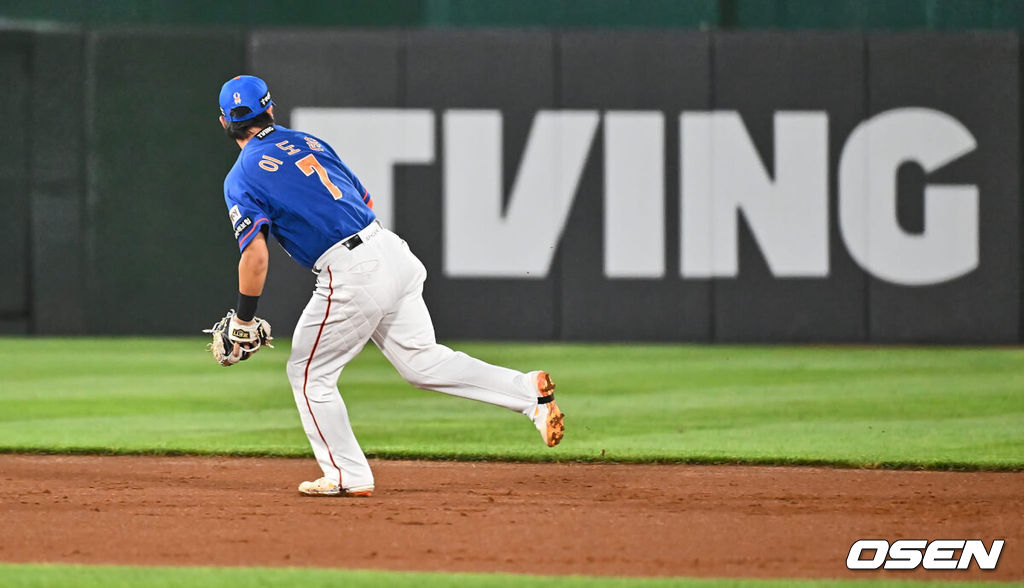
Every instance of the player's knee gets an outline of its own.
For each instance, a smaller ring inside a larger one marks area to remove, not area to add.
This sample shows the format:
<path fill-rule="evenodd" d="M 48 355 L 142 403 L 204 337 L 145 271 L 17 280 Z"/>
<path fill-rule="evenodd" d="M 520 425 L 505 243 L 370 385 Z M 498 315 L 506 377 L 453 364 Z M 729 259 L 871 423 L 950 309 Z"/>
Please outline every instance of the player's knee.
<path fill-rule="evenodd" d="M 444 358 L 437 348 L 441 346 L 431 346 L 417 349 L 408 355 L 402 363 L 399 372 L 407 382 L 414 386 L 422 388 L 429 388 L 438 382 L 438 368 Z"/>
<path fill-rule="evenodd" d="M 429 374 L 414 369 L 410 369 L 406 369 L 400 370 L 400 373 L 405 380 L 412 386 L 420 388 L 429 388 L 431 380 Z"/>
<path fill-rule="evenodd" d="M 326 403 L 334 401 L 340 397 L 337 388 L 332 386 L 316 385 L 311 384 L 303 388 L 301 384 L 293 390 L 297 399 L 300 398 L 305 398 L 311 403 Z"/>

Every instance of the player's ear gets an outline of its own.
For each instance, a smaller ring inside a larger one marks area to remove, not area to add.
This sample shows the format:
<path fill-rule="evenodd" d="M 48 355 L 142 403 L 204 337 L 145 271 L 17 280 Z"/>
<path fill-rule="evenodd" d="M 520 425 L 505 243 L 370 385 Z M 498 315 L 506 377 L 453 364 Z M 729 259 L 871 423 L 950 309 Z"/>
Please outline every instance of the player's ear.
<path fill-rule="evenodd" d="M 274 105 L 272 105 L 268 107 L 267 111 L 270 115 L 272 118 L 274 115 Z"/>
<path fill-rule="evenodd" d="M 220 115 L 219 120 L 222 126 L 222 128 L 226 129 L 227 127 L 227 123 L 226 119 L 222 116 L 221 117 Z"/>

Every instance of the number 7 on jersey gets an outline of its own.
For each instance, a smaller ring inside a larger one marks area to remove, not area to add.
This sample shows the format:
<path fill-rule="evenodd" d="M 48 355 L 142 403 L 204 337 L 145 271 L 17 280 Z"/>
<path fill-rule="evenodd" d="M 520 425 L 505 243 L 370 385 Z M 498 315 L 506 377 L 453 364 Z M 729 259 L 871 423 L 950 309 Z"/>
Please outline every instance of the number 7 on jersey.
<path fill-rule="evenodd" d="M 336 185 L 332 183 L 325 169 L 315 157 L 312 153 L 295 162 L 295 165 L 302 171 L 305 176 L 310 176 L 315 172 L 318 176 L 321 182 L 328 190 L 335 200 L 341 199 L 343 195 L 341 191 Z"/>

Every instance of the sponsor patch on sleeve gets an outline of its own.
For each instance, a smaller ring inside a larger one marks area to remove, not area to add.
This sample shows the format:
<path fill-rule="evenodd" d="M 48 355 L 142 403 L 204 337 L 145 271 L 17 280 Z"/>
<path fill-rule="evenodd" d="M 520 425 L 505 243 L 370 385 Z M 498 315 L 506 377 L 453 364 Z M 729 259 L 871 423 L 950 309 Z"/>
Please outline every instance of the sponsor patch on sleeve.
<path fill-rule="evenodd" d="M 229 216 L 232 226 L 235 226 L 241 218 L 241 213 L 239 209 L 238 205 L 234 205 L 229 211 Z"/>
<path fill-rule="evenodd" d="M 250 217 L 246 217 L 237 224 L 234 230 L 234 234 L 236 239 L 236 241 L 245 229 L 252 225 L 252 221 Z"/>

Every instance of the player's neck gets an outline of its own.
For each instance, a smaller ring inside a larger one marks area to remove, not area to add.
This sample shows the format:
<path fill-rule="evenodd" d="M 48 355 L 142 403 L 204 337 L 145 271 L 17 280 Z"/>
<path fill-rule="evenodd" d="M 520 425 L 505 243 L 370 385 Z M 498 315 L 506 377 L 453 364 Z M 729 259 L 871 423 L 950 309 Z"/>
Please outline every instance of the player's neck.
<path fill-rule="evenodd" d="M 235 139 L 240 149 L 244 149 L 245 145 L 254 137 L 256 133 L 254 132 L 244 139 Z"/>
<path fill-rule="evenodd" d="M 246 144 L 248 144 L 254 137 L 260 133 L 263 129 L 258 129 L 255 127 L 251 127 L 249 130 L 249 136 L 243 139 L 234 139 L 234 143 L 235 142 L 239 143 L 239 149 L 246 149 Z M 272 127 L 274 123 L 271 122 L 268 126 Z"/>

